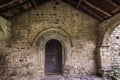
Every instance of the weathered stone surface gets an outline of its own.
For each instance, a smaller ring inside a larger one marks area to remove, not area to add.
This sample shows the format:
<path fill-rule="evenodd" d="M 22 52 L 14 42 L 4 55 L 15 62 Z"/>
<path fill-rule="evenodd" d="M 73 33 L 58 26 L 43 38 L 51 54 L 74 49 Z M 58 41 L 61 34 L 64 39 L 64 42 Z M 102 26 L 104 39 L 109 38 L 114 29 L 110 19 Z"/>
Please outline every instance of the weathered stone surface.
<path fill-rule="evenodd" d="M 10 37 L 10 32 L 11 28 L 10 30 L 11 24 L 8 20 L 7 20 L 1 17 L 0 18 L 0 43 L 1 47 L 5 46 L 6 43 Z"/>
<path fill-rule="evenodd" d="M 85 76 L 87 77 L 77 78 L 79 77 L 73 78 L 65 78 L 65 80 L 97 80 L 96 78 L 92 77 L 90 78 L 85 75 L 87 75 L 96 74 L 97 70 L 97 68 L 100 68 L 103 72 L 103 74 L 107 74 L 107 71 L 111 70 L 111 66 L 113 68 L 120 68 L 120 42 L 120 26 L 117 25 L 120 24 L 120 13 L 115 16 L 103 22 L 97 26 L 95 26 L 99 23 L 91 17 L 87 15 L 80 11 L 75 10 L 74 8 L 67 4 L 66 4 L 59 0 L 52 0 L 52 1 L 38 7 L 38 8 L 28 11 L 10 19 L 12 23 L 12 28 L 10 22 L 1 17 L 0 18 L 0 46 L 1 44 L 0 51 L 0 74 L 1 74 L 5 75 L 0 78 L 0 79 L 5 80 L 6 80 L 10 77 L 14 80 L 37 80 L 41 79 L 44 80 L 48 80 L 49 78 L 48 77 L 44 78 L 41 78 L 44 76 L 45 56 L 45 44 L 51 39 L 56 39 L 60 41 L 62 45 L 63 49 L 63 73 L 64 76 L 77 76 L 82 75 L 80 76 Z M 62 79 L 56 78 L 51 78 L 51 80 L 60 80 Z M 26 76 L 40 76 L 38 77 L 24 77 Z M 11 33 L 10 35 L 10 31 L 11 29 Z M 64 80 L 63 76 L 62 80 Z M 100 79 L 103 80 L 105 79 Z"/>
<path fill-rule="evenodd" d="M 114 52 L 116 51 L 114 50 L 119 48 L 118 45 L 120 44 L 116 43 L 118 44 L 113 44 L 114 42 L 118 42 L 119 39 L 116 39 L 117 35 L 116 37 L 114 36 L 119 34 L 119 33 L 117 29 L 115 30 L 116 26 L 117 28 L 120 23 L 120 14 L 118 14 L 114 16 L 109 19 L 108 19 L 104 21 L 97 26 L 99 27 L 98 30 L 99 28 L 98 32 L 99 30 L 98 34 L 99 32 L 98 39 L 98 45 L 97 49 L 98 47 L 99 58 L 99 62 L 102 62 L 100 63 L 101 69 L 102 71 L 103 69 L 103 73 L 105 70 L 105 74 L 111 71 L 112 70 L 112 66 L 119 65 L 117 64 L 116 64 L 117 63 L 113 61 L 117 60 L 116 56 L 118 57 L 117 53 L 115 53 L 119 51 Z M 113 60 L 114 59 L 110 57 L 112 57 L 112 55 L 115 59 Z M 116 63 L 114 64 L 112 64 L 112 63 Z M 115 31 L 117 30 L 117 32 Z M 113 55 L 114 54 L 116 55 Z"/>
<path fill-rule="evenodd" d="M 77 77 L 64 77 L 59 75 L 55 75 L 53 76 L 47 76 L 43 77 L 35 76 L 23 76 L 19 77 L 21 76 L 15 77 L 14 77 L 6 79 L 5 80 L 110 80 L 106 78 L 102 78 L 95 76 L 90 75 L 92 76 L 85 76 L 79 77 L 81 76 Z M 3 80 L 5 79 L 1 79 Z"/>
<path fill-rule="evenodd" d="M 111 35 L 109 39 L 110 43 L 110 52 L 111 60 L 112 68 L 120 68 L 120 24 L 119 26 L 115 28 Z"/>
<path fill-rule="evenodd" d="M 52 38 L 60 40 L 61 42 L 64 46 L 62 47 L 66 50 L 64 51 L 63 51 L 65 55 L 65 63 L 63 66 L 70 69 L 66 70 L 68 72 L 65 72 L 66 74 L 71 75 L 86 75 L 95 74 L 97 69 L 96 68 L 95 58 L 94 54 L 96 46 L 96 40 L 97 42 L 96 35 L 96 26 L 98 22 L 99 21 L 94 20 L 92 17 L 88 16 L 82 12 L 76 10 L 72 7 L 58 0 L 54 0 L 52 1 L 47 3 L 43 5 L 42 5 L 36 9 L 34 9 L 19 15 L 17 17 L 13 17 L 13 18 L 9 20 L 12 22 L 12 33 L 11 37 L 10 46 L 6 47 L 5 51 L 7 54 L 6 60 L 8 61 L 6 65 L 7 66 L 7 70 L 6 74 L 11 77 L 18 76 L 34 75 L 38 75 L 43 76 L 44 74 L 44 70 L 45 58 L 44 53 L 45 55 L 45 43 Z M 37 43 L 38 41 L 38 46 L 32 46 L 33 43 Z M 60 4 L 56 6 L 56 2 Z M 68 67 L 65 66 L 70 66 Z"/>
<path fill-rule="evenodd" d="M 5 46 L 7 46 L 8 41 L 10 38 L 10 29 L 11 23 L 7 20 L 1 17 L 0 18 L 0 78 L 2 74 L 4 74 L 7 69 L 6 66 L 7 62 L 6 58 L 7 54 L 4 50 L 5 50 Z"/>

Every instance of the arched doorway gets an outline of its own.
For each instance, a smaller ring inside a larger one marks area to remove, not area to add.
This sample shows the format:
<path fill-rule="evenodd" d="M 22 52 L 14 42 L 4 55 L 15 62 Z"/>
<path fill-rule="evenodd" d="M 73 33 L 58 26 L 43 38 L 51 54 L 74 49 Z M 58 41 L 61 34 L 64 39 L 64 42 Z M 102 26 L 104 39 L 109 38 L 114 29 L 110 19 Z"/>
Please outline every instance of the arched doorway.
<path fill-rule="evenodd" d="M 58 74 L 62 73 L 62 45 L 58 40 L 52 39 L 48 41 L 45 46 L 45 72 L 46 76 L 48 74 Z"/>

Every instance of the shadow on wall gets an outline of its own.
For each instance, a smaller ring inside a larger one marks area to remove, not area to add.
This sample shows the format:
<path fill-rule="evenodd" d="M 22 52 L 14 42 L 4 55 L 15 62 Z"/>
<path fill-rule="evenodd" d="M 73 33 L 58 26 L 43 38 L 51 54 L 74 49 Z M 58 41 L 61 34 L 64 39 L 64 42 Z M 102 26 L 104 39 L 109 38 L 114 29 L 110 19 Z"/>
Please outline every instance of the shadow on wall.
<path fill-rule="evenodd" d="M 6 52 L 5 51 L 5 46 L 7 45 L 7 41 L 9 41 L 10 36 L 10 32 L 11 28 L 10 30 L 11 23 L 5 19 L 1 17 L 0 16 L 0 80 L 4 80 L 2 79 L 1 78 L 4 74 L 5 76 L 5 73 L 7 70 L 8 69 L 6 63 L 7 65 L 7 61 L 8 62 L 6 58 L 7 56 Z"/>
<path fill-rule="evenodd" d="M 0 43 L 1 47 L 5 46 L 7 41 L 9 40 L 10 36 L 10 32 L 11 28 L 10 30 L 11 24 L 11 23 L 5 19 L 1 17 L 0 18 Z"/>
<path fill-rule="evenodd" d="M 5 53 L 1 48 L 0 50 L 0 75 L 3 75 L 6 69 L 7 69 L 6 65 L 7 63 L 6 58 L 7 54 L 5 54 Z"/>

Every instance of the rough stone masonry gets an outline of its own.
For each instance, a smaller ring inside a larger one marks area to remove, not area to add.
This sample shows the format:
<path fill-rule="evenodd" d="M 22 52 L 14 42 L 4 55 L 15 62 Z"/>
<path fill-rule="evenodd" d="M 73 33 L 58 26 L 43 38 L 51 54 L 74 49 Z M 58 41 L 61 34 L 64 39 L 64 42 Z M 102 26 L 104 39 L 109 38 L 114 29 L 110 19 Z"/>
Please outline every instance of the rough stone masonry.
<path fill-rule="evenodd" d="M 0 24 L 0 28 L 1 26 L 0 33 L 0 42 L 1 46 L 0 55 L 0 74 L 1 74 L 8 77 L 19 76 L 44 76 L 45 74 L 44 68 L 45 66 L 45 45 L 49 40 L 54 39 L 58 40 L 61 42 L 63 50 L 62 52 L 63 56 L 62 64 L 62 74 L 65 75 L 78 75 L 82 76 L 89 75 L 95 75 L 98 71 L 98 66 L 100 69 L 101 65 L 108 66 L 107 63 L 107 59 L 105 59 L 98 57 L 97 52 L 96 50 L 98 46 L 98 41 L 100 37 L 102 41 L 102 39 L 98 31 L 98 25 L 99 21 L 96 20 L 91 17 L 80 11 L 78 11 L 71 6 L 59 0 L 52 0 L 52 1 L 45 3 L 47 4 L 42 5 L 39 7 L 20 14 L 12 18 L 8 21 L 4 20 L 6 19 L 0 18 L 0 22 L 4 22 Z M 104 27 L 100 27 L 102 31 L 104 31 Z M 106 60 L 105 64 L 102 63 L 103 60 L 103 62 Z M 101 36 L 103 34 L 106 32 L 102 33 L 101 32 Z M 101 64 L 100 65 L 100 61 L 101 59 Z M 106 48 L 105 51 L 102 52 L 106 52 Z M 116 60 L 119 58 L 115 58 Z M 108 56 L 107 54 L 106 57 Z"/>
<path fill-rule="evenodd" d="M 65 56 L 64 58 L 65 60 L 63 67 L 63 74 L 76 75 L 84 75 L 95 74 L 97 69 L 96 67 L 95 58 L 94 54 L 96 45 L 96 26 L 98 22 L 91 17 L 88 16 L 82 12 L 76 11 L 73 7 L 58 0 L 54 0 L 52 1 L 47 3 L 43 5 L 36 9 L 33 9 L 29 11 L 19 15 L 18 16 L 11 19 L 10 20 L 12 24 L 11 30 L 12 34 L 11 35 L 10 46 L 6 48 L 6 52 L 8 56 L 6 58 L 8 62 L 7 63 L 7 74 L 12 76 L 21 75 L 44 75 L 44 60 L 45 62 L 44 56 L 45 52 L 44 50 L 45 44 L 48 40 L 52 39 L 56 39 L 61 41 L 65 50 L 64 52 Z"/>

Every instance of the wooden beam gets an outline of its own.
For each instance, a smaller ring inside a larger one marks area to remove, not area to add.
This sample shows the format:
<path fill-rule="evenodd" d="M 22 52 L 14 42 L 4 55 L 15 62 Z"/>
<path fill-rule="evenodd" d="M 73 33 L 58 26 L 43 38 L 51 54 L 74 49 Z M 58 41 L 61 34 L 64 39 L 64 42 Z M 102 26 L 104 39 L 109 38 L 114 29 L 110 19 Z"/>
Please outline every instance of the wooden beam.
<path fill-rule="evenodd" d="M 120 6 L 116 4 L 116 3 L 111 0 L 106 0 L 113 5 L 118 8 L 120 8 Z"/>
<path fill-rule="evenodd" d="M 5 12 L 9 10 L 14 10 L 12 9 L 18 8 L 24 5 L 25 4 L 30 2 L 31 1 L 26 1 L 26 2 L 19 4 L 15 6 L 13 6 L 9 8 L 5 8 L 5 9 L 0 11 L 0 14 Z"/>
<path fill-rule="evenodd" d="M 113 16 L 109 13 L 105 11 L 94 5 L 85 0 L 83 2 L 92 8 L 93 8 L 102 13 L 108 16 L 109 17 Z"/>
<path fill-rule="evenodd" d="M 114 14 L 120 11 L 120 8 L 116 8 L 116 9 L 111 11 L 111 13 L 115 13 Z"/>
<path fill-rule="evenodd" d="M 25 1 L 21 0 L 17 0 L 20 2 L 18 3 L 23 3 Z"/>
<path fill-rule="evenodd" d="M 119 11 L 120 10 L 120 6 L 111 0 L 106 0 L 117 8 L 113 10 L 112 9 L 111 13 L 115 13 Z"/>
<path fill-rule="evenodd" d="M 9 12 L 5 12 L 5 13 L 1 15 L 8 17 L 10 17 L 14 15 L 14 13 L 10 11 L 7 11 Z"/>
<path fill-rule="evenodd" d="M 81 8 L 82 8 L 92 15 L 97 19 L 101 21 L 104 19 L 99 15 L 89 9 L 85 6 L 82 5 Z"/>
<path fill-rule="evenodd" d="M 77 3 L 76 9 L 78 9 L 83 0 L 79 0 L 78 5 Z"/>
<path fill-rule="evenodd" d="M 61 0 L 72 5 L 73 5 L 75 8 L 77 4 L 78 3 L 73 0 Z"/>
<path fill-rule="evenodd" d="M 113 0 L 111 1 L 120 6 L 120 0 Z"/>
<path fill-rule="evenodd" d="M 36 0 L 32 0 L 33 3 L 36 8 L 38 7 L 38 6 L 35 1 Z"/>
<path fill-rule="evenodd" d="M 19 0 L 14 0 L 10 2 L 3 5 L 0 5 L 0 8 L 2 8 L 12 4 L 18 1 Z"/>

